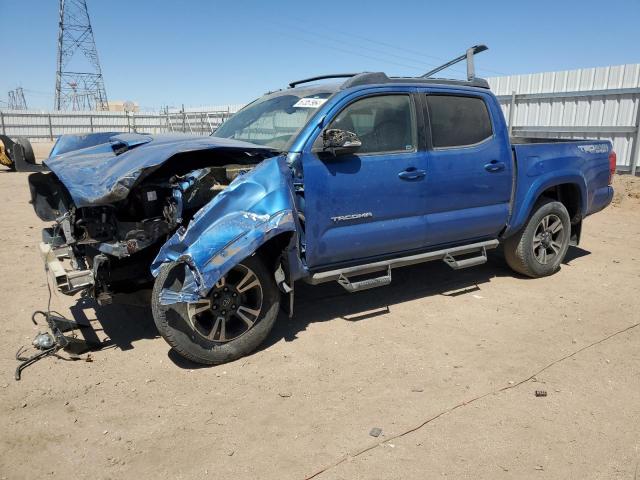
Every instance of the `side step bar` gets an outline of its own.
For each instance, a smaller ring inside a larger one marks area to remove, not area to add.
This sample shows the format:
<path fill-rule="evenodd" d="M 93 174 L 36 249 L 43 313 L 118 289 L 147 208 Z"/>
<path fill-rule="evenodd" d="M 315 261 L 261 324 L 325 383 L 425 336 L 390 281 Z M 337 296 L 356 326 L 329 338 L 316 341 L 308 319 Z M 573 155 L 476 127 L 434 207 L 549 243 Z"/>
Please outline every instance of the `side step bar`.
<path fill-rule="evenodd" d="M 351 282 L 346 276 L 342 275 L 338 278 L 337 282 L 350 293 L 388 285 L 391 283 L 391 268 L 389 265 L 386 275 L 378 277 L 355 282 Z"/>
<path fill-rule="evenodd" d="M 487 261 L 486 251 L 495 248 L 499 245 L 498 239 L 482 242 L 404 257 L 375 262 L 357 266 L 314 273 L 306 282 L 315 285 L 335 280 L 349 292 L 354 292 L 391 284 L 391 269 L 437 260 L 443 260 L 451 267 L 455 269 L 465 268 L 481 264 Z M 353 282 L 348 278 L 381 271 L 386 271 L 385 275 L 379 277 Z M 477 253 L 477 256 L 456 261 L 455 256 Z"/>
<path fill-rule="evenodd" d="M 444 257 L 443 261 L 453 269 L 456 270 L 470 267 L 486 263 L 487 261 L 486 247 L 482 247 L 478 253 L 480 255 L 460 260 L 457 260 L 452 254 L 448 254 Z"/>

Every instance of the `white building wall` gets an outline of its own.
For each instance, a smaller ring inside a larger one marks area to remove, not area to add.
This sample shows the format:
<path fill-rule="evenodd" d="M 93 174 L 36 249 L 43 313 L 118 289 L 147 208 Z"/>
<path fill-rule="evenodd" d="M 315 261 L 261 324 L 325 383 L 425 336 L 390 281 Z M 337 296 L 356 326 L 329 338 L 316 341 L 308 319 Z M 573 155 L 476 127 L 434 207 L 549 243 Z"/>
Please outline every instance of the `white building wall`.
<path fill-rule="evenodd" d="M 640 64 L 623 65 L 531 74 L 494 77 L 488 79 L 492 90 L 499 98 L 506 118 L 509 119 L 511 98 L 513 91 L 516 95 L 531 94 L 557 94 L 565 92 L 593 92 L 593 95 L 583 96 L 548 98 L 516 98 L 513 120 L 514 131 L 533 136 L 540 136 L 574 138 L 594 138 L 611 140 L 618 157 L 618 165 L 624 169 L 630 167 L 632 156 L 637 157 L 640 153 L 635 145 L 637 140 L 638 112 L 640 101 Z M 548 132 L 534 127 L 569 127 L 570 132 Z M 585 131 L 579 132 L 581 127 L 587 127 Z M 632 90 L 625 93 L 621 89 Z"/>

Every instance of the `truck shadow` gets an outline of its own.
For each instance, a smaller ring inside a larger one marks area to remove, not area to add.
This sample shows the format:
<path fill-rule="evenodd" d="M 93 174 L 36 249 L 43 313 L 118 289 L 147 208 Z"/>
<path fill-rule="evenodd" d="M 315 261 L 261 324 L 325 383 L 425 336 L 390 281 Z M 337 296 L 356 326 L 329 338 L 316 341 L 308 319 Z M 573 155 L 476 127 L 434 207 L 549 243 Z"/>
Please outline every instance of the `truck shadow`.
<path fill-rule="evenodd" d="M 393 305 L 421 298 L 437 295 L 452 297 L 468 295 L 481 290 L 483 285 L 498 277 L 514 277 L 526 281 L 530 279 L 513 273 L 506 264 L 501 251 L 489 251 L 489 260 L 486 264 L 465 270 L 455 271 L 442 262 L 434 262 L 393 270 L 393 282 L 388 286 L 352 294 L 347 292 L 335 282 L 313 287 L 300 281 L 296 286 L 296 300 L 294 315 L 290 320 L 283 311 L 269 336 L 258 350 L 266 349 L 280 341 L 292 341 L 312 323 L 341 319 L 352 322 L 363 321 L 390 313 Z M 99 306 L 94 302 L 82 299 L 71 309 L 72 316 L 78 323 L 92 327 L 80 330 L 88 341 L 98 341 L 108 337 L 108 341 L 100 343 L 102 348 L 114 346 L 122 350 L 133 349 L 135 341 L 159 338 L 150 309 L 150 291 L 143 291 L 132 297 L 121 297 L 113 305 Z M 168 356 L 180 368 L 191 369 L 207 367 L 187 361 L 170 349 Z M 578 247 L 570 247 L 564 262 L 563 269 L 572 262 L 591 253 Z"/>
<path fill-rule="evenodd" d="M 97 350 L 113 347 L 117 347 L 121 350 L 128 350 L 134 348 L 133 343 L 143 339 L 153 339 L 160 336 L 155 326 L 150 307 L 150 290 L 144 290 L 132 296 L 120 297 L 117 302 L 109 305 L 100 306 L 94 300 L 81 298 L 69 309 L 75 322 L 84 327 L 78 330 L 79 335 Z"/>
<path fill-rule="evenodd" d="M 570 265 L 571 260 L 572 261 L 591 254 L 591 252 L 576 246 L 571 246 L 568 250 L 566 255 L 562 263 L 564 265 Z"/>
<path fill-rule="evenodd" d="M 266 348 L 281 340 L 292 341 L 311 323 L 340 319 L 344 321 L 357 322 L 389 314 L 392 306 L 421 298 L 439 295 L 454 297 L 465 295 L 481 290 L 481 285 L 489 282 L 496 277 L 512 275 L 503 259 L 491 255 L 487 264 L 466 270 L 454 271 L 442 262 L 435 262 L 392 270 L 392 283 L 388 286 L 356 293 L 349 293 L 336 283 L 313 286 L 302 283 L 296 286 L 296 302 L 294 316 L 291 320 L 283 314 L 268 339 L 261 348 Z"/>
<path fill-rule="evenodd" d="M 434 262 L 393 270 L 393 281 L 389 286 L 352 294 L 347 292 L 336 283 L 317 286 L 311 286 L 301 282 L 296 287 L 296 302 L 294 316 L 291 320 L 282 314 L 268 338 L 259 349 L 265 349 L 281 340 L 292 341 L 311 323 L 340 319 L 353 322 L 361 321 L 390 313 L 390 306 L 421 298 L 437 295 L 455 297 L 472 294 L 481 290 L 481 286 L 498 277 L 512 277 L 527 281 L 532 279 L 514 273 L 507 265 L 502 253 L 499 249 L 488 253 L 489 261 L 484 265 L 455 272 L 443 262 Z M 562 265 L 568 266 L 572 261 L 592 253 L 578 247 L 570 247 Z"/>

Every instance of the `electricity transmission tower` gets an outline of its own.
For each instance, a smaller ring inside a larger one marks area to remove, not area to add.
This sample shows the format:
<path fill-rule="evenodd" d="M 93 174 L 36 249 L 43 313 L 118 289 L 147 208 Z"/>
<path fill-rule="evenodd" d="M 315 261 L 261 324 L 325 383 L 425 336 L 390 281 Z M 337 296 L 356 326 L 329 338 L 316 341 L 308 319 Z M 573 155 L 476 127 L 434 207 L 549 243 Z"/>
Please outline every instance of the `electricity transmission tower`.
<path fill-rule="evenodd" d="M 85 0 L 59 0 L 59 27 L 56 84 L 54 106 L 55 110 L 108 110 L 107 97 L 90 19 Z"/>
<path fill-rule="evenodd" d="M 22 87 L 19 87 L 14 90 L 8 91 L 8 108 L 15 110 L 26 110 L 27 106 Z"/>

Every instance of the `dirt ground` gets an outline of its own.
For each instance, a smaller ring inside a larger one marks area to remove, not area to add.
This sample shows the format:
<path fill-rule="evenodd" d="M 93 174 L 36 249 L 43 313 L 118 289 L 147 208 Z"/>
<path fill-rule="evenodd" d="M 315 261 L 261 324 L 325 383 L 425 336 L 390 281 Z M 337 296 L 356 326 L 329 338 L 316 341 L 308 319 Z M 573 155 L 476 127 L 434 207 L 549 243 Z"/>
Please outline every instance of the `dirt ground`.
<path fill-rule="evenodd" d="M 640 322 L 640 179 L 618 178 L 615 205 L 585 221 L 581 248 L 572 248 L 559 274 L 535 281 L 512 275 L 497 251 L 484 266 L 455 273 L 441 262 L 396 270 L 390 287 L 349 295 L 336 285 L 300 288 L 293 320 L 282 316 L 264 347 L 251 356 L 223 366 L 203 368 L 179 359 L 158 335 L 148 308 L 120 305 L 95 308 L 75 304 L 75 299 L 54 294 L 51 307 L 68 316 L 87 317 L 99 338 L 108 338 L 113 346 L 92 354 L 92 362 L 48 358 L 27 369 L 20 382 L 13 381 L 16 348 L 29 344 L 40 328 L 29 321 L 33 311 L 47 306 L 45 275 L 36 248 L 42 226 L 28 203 L 26 174 L 0 172 L 1 223 L 0 278 L 0 479 L 56 478 L 301 479 L 380 479 L 466 478 L 471 479 L 634 479 L 640 459 L 640 327 L 628 328 Z M 383 430 L 378 438 L 369 435 L 374 426 Z M 535 390 L 546 390 L 547 397 L 535 397 Z"/>

